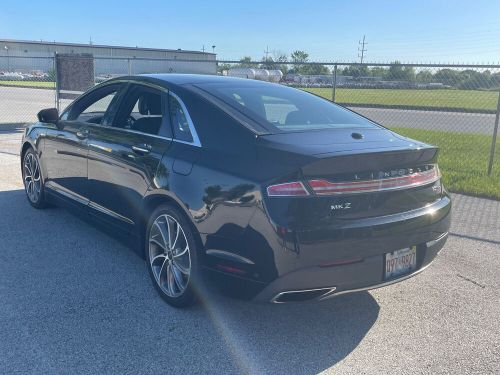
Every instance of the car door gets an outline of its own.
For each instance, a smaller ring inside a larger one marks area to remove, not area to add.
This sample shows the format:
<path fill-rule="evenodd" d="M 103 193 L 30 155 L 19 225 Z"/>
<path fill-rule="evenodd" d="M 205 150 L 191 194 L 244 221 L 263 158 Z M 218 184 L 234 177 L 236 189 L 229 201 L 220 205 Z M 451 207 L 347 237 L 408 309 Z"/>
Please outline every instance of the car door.
<path fill-rule="evenodd" d="M 89 205 L 92 209 L 91 213 L 99 218 L 128 230 L 132 228 L 137 221 L 140 213 L 143 198 L 154 177 L 162 156 L 170 146 L 172 136 L 166 109 L 166 89 L 138 83 L 130 83 L 125 94 L 121 98 L 117 111 L 109 125 L 103 124 L 90 125 L 88 169 L 89 187 Z"/>
<path fill-rule="evenodd" d="M 113 103 L 124 86 L 121 82 L 94 89 L 72 103 L 62 115 L 57 127 L 47 132 L 44 143 L 44 164 L 46 175 L 46 186 L 70 201 L 84 204 L 88 204 L 88 190 L 87 167 L 89 123 L 101 123 L 109 113 Z"/>

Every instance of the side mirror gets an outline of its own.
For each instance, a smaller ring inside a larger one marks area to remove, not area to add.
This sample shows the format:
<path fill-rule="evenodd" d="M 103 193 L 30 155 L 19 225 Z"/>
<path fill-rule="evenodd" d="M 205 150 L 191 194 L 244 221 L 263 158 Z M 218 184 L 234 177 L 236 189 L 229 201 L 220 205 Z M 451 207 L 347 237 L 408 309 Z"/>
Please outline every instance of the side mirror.
<path fill-rule="evenodd" d="M 55 108 L 47 108 L 49 109 L 44 109 L 40 111 L 37 115 L 38 119 L 40 122 L 57 124 L 59 120 L 59 114 L 57 109 Z"/>

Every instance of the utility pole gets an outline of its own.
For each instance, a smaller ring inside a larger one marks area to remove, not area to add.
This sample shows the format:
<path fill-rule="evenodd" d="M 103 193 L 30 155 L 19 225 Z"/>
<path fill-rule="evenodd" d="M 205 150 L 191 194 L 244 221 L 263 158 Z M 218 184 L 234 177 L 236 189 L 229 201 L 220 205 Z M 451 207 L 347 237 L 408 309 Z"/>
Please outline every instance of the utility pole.
<path fill-rule="evenodd" d="M 203 44 L 202 48 L 202 52 L 205 52 L 205 48 Z"/>
<path fill-rule="evenodd" d="M 265 55 L 265 59 L 266 61 L 268 60 L 269 50 L 268 46 L 266 46 L 266 50 L 264 51 Z"/>
<path fill-rule="evenodd" d="M 367 50 L 365 47 L 365 46 L 367 43 L 365 41 L 365 36 L 364 34 L 362 42 L 360 41 L 358 41 L 358 43 L 361 47 L 361 49 L 358 45 L 358 51 L 361 53 L 359 54 L 358 52 L 358 57 L 360 57 L 360 63 L 363 63 L 364 57 L 364 55 Z"/>

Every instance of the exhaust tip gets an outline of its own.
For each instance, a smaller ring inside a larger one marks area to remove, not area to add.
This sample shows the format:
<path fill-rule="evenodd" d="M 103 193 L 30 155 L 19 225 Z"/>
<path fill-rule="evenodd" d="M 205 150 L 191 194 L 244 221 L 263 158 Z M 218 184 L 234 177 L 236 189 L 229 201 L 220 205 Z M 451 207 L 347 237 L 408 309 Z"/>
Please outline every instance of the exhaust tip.
<path fill-rule="evenodd" d="M 287 291 L 278 293 L 270 302 L 278 303 L 303 302 L 322 298 L 333 293 L 336 289 L 336 287 L 330 287 L 324 288 L 293 291 Z"/>

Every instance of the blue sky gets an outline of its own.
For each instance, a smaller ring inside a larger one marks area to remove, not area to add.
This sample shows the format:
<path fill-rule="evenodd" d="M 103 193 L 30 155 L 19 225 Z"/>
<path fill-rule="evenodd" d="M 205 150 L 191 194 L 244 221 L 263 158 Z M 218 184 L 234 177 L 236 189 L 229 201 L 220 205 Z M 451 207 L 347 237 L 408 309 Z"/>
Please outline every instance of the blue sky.
<path fill-rule="evenodd" d="M 366 61 L 383 62 L 398 60 L 405 62 L 441 62 L 500 63 L 500 0 L 398 1 L 381 0 L 365 1 L 295 1 L 291 0 L 213 1 L 190 0 L 136 1 L 75 0 L 64 2 L 43 0 L 38 1 L 4 2 L 0 7 L 0 38 L 88 43 L 90 36 L 95 44 L 104 44 L 198 50 L 204 45 L 208 50 L 215 43 L 219 58 L 236 59 L 246 55 L 259 60 L 268 45 L 270 51 L 290 52 L 297 49 L 305 50 L 310 54 L 311 60 L 326 61 L 358 61 L 357 52 L 358 41 L 365 33 L 367 41 Z"/>

